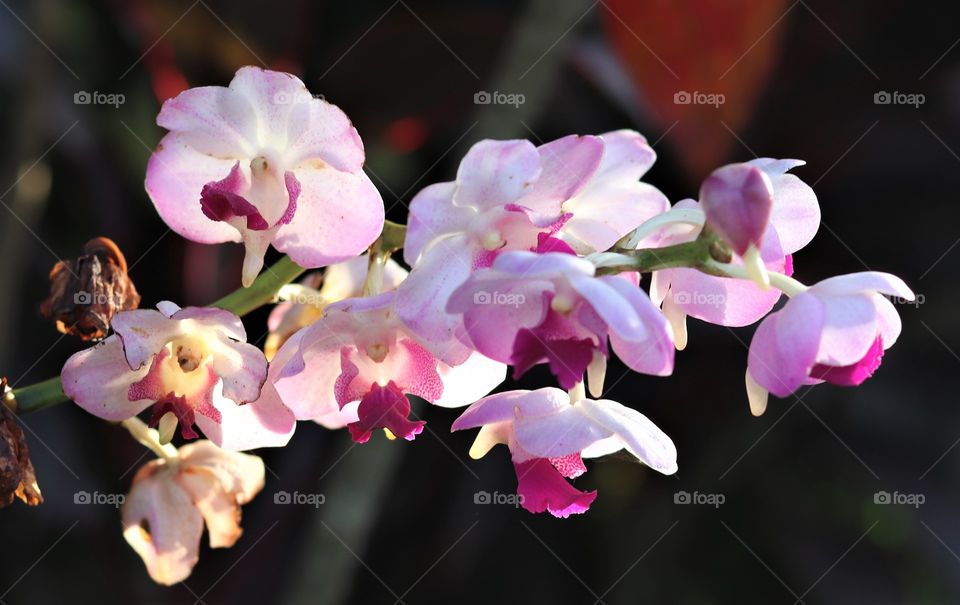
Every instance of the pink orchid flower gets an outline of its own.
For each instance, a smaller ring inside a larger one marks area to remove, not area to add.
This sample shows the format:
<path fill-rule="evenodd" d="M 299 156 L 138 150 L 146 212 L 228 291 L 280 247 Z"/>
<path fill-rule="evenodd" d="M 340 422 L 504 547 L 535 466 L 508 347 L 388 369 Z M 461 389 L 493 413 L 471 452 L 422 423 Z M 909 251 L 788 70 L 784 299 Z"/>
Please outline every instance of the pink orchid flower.
<path fill-rule="evenodd" d="M 197 438 L 194 425 L 219 447 L 234 450 L 286 445 L 295 429 L 295 417 L 283 404 L 267 379 L 267 363 L 262 352 L 246 342 L 246 333 L 237 315 L 221 309 L 189 307 L 181 309 L 171 302 L 158 304 L 160 311 L 141 309 L 118 313 L 111 322 L 114 334 L 92 348 L 78 352 L 68 359 L 61 374 L 64 393 L 84 409 L 103 419 L 117 422 L 133 417 L 149 407 L 152 411 L 151 426 L 155 426 L 164 415 L 171 413 L 177 418 L 183 438 Z"/>
<path fill-rule="evenodd" d="M 895 343 L 901 330 L 901 321 L 892 303 L 883 294 L 913 300 L 914 294 L 899 277 L 879 272 L 862 272 L 826 279 L 793 296 L 781 310 L 771 314 L 758 326 L 750 346 L 746 382 L 751 408 L 756 415 L 762 414 L 766 407 L 768 392 L 782 398 L 794 392 L 801 386 L 825 382 L 845 386 L 859 385 L 872 375 L 880 365 L 883 352 Z"/>
<path fill-rule="evenodd" d="M 598 136 L 568 136 L 537 147 L 525 140 L 498 141 L 486 140 L 473 145 L 460 164 L 456 181 L 434 184 L 419 192 L 412 201 L 403 257 L 414 270 L 398 291 L 398 311 L 406 323 L 428 341 L 445 341 L 460 329 L 457 318 L 443 313 L 451 291 L 463 283 L 473 270 L 489 266 L 497 255 L 510 250 L 555 250 L 589 252 L 606 249 L 634 227 L 670 207 L 666 198 L 656 189 L 638 180 L 654 162 L 655 154 L 640 134 L 630 131 L 617 131 Z"/>
<path fill-rule="evenodd" d="M 284 402 L 300 420 L 313 420 L 329 428 L 348 427 L 355 442 L 366 442 L 375 428 L 385 428 L 394 436 L 411 440 L 422 431 L 424 422 L 410 420 L 411 406 L 405 394 L 416 395 L 436 405 L 447 407 L 459 407 L 477 400 L 504 381 L 506 367 L 473 352 L 461 365 L 451 366 L 443 362 L 426 347 L 400 322 L 394 307 L 395 292 L 387 292 L 376 296 L 348 299 L 328 306 L 323 318 L 290 338 L 271 363 L 271 379 Z"/>
<path fill-rule="evenodd" d="M 659 376 L 669 375 L 673 370 L 674 348 L 670 327 L 662 314 L 638 286 L 636 280 L 617 276 L 594 277 L 595 268 L 592 263 L 575 255 L 556 252 L 539 255 L 531 252 L 510 252 L 498 256 L 492 267 L 475 272 L 450 298 L 447 310 L 452 313 L 462 313 L 464 326 L 473 347 L 488 357 L 514 366 L 514 379 L 534 365 L 546 362 L 562 387 L 568 390 L 582 380 L 584 372 L 594 363 L 600 366 L 590 380 L 591 393 L 602 393 L 602 375 L 608 353 L 608 341 L 623 362 L 636 371 Z"/>
<path fill-rule="evenodd" d="M 716 182 L 706 181 L 701 192 L 714 197 L 745 195 L 753 189 L 762 189 L 758 182 L 772 189 L 772 202 L 769 208 L 769 220 L 763 222 L 762 229 L 755 224 L 740 237 L 739 249 L 754 247 L 759 260 L 767 271 L 791 275 L 793 271 L 792 254 L 802 248 L 814 237 L 820 222 L 819 205 L 814 191 L 800 179 L 786 171 L 804 163 L 798 160 L 778 160 L 763 158 L 719 169 L 723 171 L 735 170 L 745 183 L 746 193 L 715 175 Z M 678 344 L 682 349 L 686 342 L 685 317 L 689 316 L 715 324 L 736 327 L 752 324 L 768 313 L 780 299 L 780 291 L 770 288 L 764 289 L 753 281 L 710 276 L 695 269 L 679 268 L 654 272 L 651 285 L 651 298 L 663 307 L 674 328 Z M 651 226 L 666 225 L 644 241 L 641 246 L 665 246 L 694 240 L 700 233 L 710 213 L 705 218 L 702 206 L 693 200 L 685 200 L 676 204 L 671 211 L 651 222 Z M 744 266 L 743 257 L 735 251 L 731 264 Z M 676 215 L 683 220 L 670 224 L 670 214 Z M 729 176 L 728 172 L 721 172 L 721 176 Z"/>
<path fill-rule="evenodd" d="M 326 305 L 348 298 L 361 296 L 367 275 L 369 262 L 369 256 L 365 254 L 328 267 L 321 272 L 312 272 L 304 277 L 289 296 L 285 296 L 285 300 L 274 307 L 269 316 L 268 323 L 269 334 L 264 345 L 264 352 L 268 360 L 273 359 L 282 344 L 297 331 L 312 324 L 320 318 Z M 407 275 L 407 271 L 391 258 L 384 264 L 381 291 L 394 290 Z"/>
<path fill-rule="evenodd" d="M 141 468 L 134 477 L 131 490 L 122 507 L 123 536 L 143 560 L 150 576 L 155 582 L 169 586 L 185 580 L 197 563 L 203 529 L 206 524 L 210 548 L 227 548 L 233 546 L 243 533 L 239 524 L 241 513 L 240 506 L 250 501 L 263 488 L 265 475 L 263 462 L 259 457 L 223 450 L 208 441 L 202 440 L 180 447 L 176 457 L 151 461 Z"/>
<path fill-rule="evenodd" d="M 177 233 L 199 243 L 243 242 L 246 252 L 242 276 L 244 285 L 250 285 L 262 267 L 264 253 L 271 244 L 303 267 L 321 267 L 361 254 L 380 233 L 385 215 L 381 195 L 362 170 L 365 152 L 359 136 L 345 114 L 337 107 L 311 95 L 300 80 L 289 74 L 245 66 L 238 71 L 228 87 L 210 86 L 190 89 L 164 103 L 156 122 L 170 132 L 160 142 L 147 167 L 146 189 L 163 220 Z"/>
<path fill-rule="evenodd" d="M 550 387 L 531 391 L 512 391 L 491 395 L 471 405 L 453 424 L 452 431 L 482 427 L 470 451 L 471 458 L 480 459 L 496 444 L 506 444 L 510 450 L 518 481 L 518 493 L 523 507 L 532 513 L 548 512 L 558 518 L 585 512 L 596 497 L 596 491 L 582 493 L 563 479 L 577 477 L 587 471 L 582 459 L 607 455 L 623 449 L 653 469 L 668 475 L 677 472 L 677 451 L 671 439 L 640 412 L 609 400 L 593 400 L 584 398 L 574 401 L 563 390 Z"/>

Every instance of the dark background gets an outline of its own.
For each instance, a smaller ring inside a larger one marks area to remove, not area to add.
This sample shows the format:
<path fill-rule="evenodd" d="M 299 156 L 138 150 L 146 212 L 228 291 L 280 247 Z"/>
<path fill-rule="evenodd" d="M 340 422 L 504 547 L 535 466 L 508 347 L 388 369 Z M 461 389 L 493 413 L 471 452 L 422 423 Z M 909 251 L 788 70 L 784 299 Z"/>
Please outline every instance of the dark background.
<path fill-rule="evenodd" d="M 922 304 L 900 306 L 904 332 L 875 377 L 857 390 L 821 386 L 772 403 L 765 417 L 750 417 L 742 386 L 751 328 L 733 330 L 692 322 L 690 341 L 670 379 L 627 374 L 611 365 L 608 396 L 640 409 L 672 436 L 680 452 L 678 477 L 664 477 L 619 459 L 595 461 L 576 486 L 600 491 L 590 513 L 565 520 L 473 501 L 477 491 L 512 493 L 516 482 L 505 448 L 474 462 L 465 456 L 473 434 L 448 434 L 455 411 L 426 409 L 428 428 L 413 444 L 378 440 L 353 448 L 346 434 L 302 423 L 288 448 L 261 452 L 270 469 L 263 493 L 244 509 L 244 535 L 232 550 L 204 551 L 184 586 L 156 587 L 122 538 L 118 511 L 108 506 L 74 505 L 75 492 L 123 493 L 146 452 L 123 431 L 66 404 L 22 418 L 46 502 L 36 509 L 18 503 L 0 512 L 0 601 L 7 603 L 235 602 L 368 603 L 952 603 L 960 601 L 960 526 L 956 477 L 960 470 L 960 417 L 953 382 L 960 365 L 956 312 L 960 167 L 960 28 L 948 2 L 723 0 L 468 2 L 173 1 L 2 0 L 0 17 L 0 372 L 20 386 L 52 376 L 81 343 L 61 336 L 38 316 L 56 258 L 71 258 L 94 235 L 109 235 L 125 250 L 145 306 L 169 298 L 181 304 L 207 304 L 238 284 L 241 247 L 194 245 L 167 231 L 142 189 L 146 159 L 163 132 L 153 123 L 161 101 L 188 85 L 226 85 L 237 67 L 250 63 L 291 71 L 348 113 L 367 146 L 367 167 L 395 221 L 405 221 L 404 205 L 424 185 L 452 178 L 465 148 L 484 137 L 543 139 L 631 126 L 646 134 L 660 156 L 648 179 L 675 201 L 695 194 L 700 180 L 713 166 L 763 156 L 804 158 L 809 165 L 795 171 L 818 191 L 824 219 L 818 238 L 795 257 L 796 277 L 809 283 L 834 274 L 872 269 L 898 273 L 921 295 Z M 673 93 L 685 90 L 725 94 L 723 106 L 674 105 Z M 122 106 L 75 105 L 72 96 L 82 90 L 124 94 Z M 326 495 L 320 508 L 273 504 L 278 490 Z M 521 107 L 473 104 L 480 90 L 525 94 Z M 921 107 L 874 104 L 878 91 L 924 94 Z M 674 504 L 678 490 L 724 496 L 721 507 Z M 874 503 L 880 490 L 923 496 L 920 507 Z M 247 317 L 251 341 L 265 332 L 265 310 Z M 532 372 L 525 387 L 549 384 L 545 372 Z"/>

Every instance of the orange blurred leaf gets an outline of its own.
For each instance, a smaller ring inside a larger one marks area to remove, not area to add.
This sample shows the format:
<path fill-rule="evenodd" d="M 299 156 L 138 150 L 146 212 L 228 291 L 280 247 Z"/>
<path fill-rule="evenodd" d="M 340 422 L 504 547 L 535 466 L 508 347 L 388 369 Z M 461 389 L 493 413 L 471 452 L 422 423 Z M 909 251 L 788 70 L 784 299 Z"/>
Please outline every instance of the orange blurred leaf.
<path fill-rule="evenodd" d="M 788 5 L 786 0 L 604 0 L 604 24 L 616 53 L 664 130 L 671 129 L 667 138 L 693 179 L 698 180 L 728 159 L 742 128 L 746 125 L 775 62 L 787 15 L 796 4 Z"/>

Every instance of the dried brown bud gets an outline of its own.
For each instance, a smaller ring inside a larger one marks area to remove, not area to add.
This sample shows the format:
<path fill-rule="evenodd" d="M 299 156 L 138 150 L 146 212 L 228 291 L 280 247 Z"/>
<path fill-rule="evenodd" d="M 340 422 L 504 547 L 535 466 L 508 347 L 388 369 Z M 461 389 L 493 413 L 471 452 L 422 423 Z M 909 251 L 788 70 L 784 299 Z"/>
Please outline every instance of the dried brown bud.
<path fill-rule="evenodd" d="M 123 255 L 114 242 L 102 236 L 91 240 L 84 246 L 83 255 L 74 260 L 58 262 L 50 272 L 51 289 L 49 297 L 41 304 L 41 314 L 45 319 L 55 321 L 60 332 L 77 336 L 84 340 L 99 340 L 106 336 L 110 322 L 116 312 L 138 308 L 140 297 L 127 274 L 127 265 Z"/>
<path fill-rule="evenodd" d="M 8 391 L 6 379 L 0 379 L 0 397 L 5 401 L 0 407 L 0 507 L 6 506 L 12 503 L 15 497 L 19 498 L 28 505 L 35 506 L 42 503 L 43 499 L 36 478 L 34 468 L 31 462 L 23 431 L 18 424 L 13 413 L 6 404 L 6 395 Z"/>

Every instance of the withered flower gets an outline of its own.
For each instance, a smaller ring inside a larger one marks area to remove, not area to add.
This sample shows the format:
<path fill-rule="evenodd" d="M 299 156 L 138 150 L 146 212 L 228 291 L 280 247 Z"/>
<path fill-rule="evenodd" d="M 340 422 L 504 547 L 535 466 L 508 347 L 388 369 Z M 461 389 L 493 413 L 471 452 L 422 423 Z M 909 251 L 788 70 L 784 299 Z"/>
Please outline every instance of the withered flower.
<path fill-rule="evenodd" d="M 44 319 L 55 321 L 60 332 L 77 336 L 84 340 L 99 340 L 106 336 L 112 318 L 116 312 L 138 308 L 140 297 L 134 285 L 127 275 L 127 266 L 124 256 L 113 241 L 103 236 L 88 241 L 83 248 L 83 255 L 74 260 L 58 262 L 50 272 L 51 287 L 49 296 L 42 304 L 40 310 Z"/>
<path fill-rule="evenodd" d="M 19 498 L 28 505 L 35 506 L 43 501 L 30 458 L 23 431 L 17 423 L 14 415 L 6 403 L 9 390 L 6 379 L 2 378 L 0 382 L 0 438 L 0 507 L 6 506 L 12 503 L 15 497 Z"/>
<path fill-rule="evenodd" d="M 265 466 L 259 457 L 220 449 L 209 441 L 204 440 L 181 446 L 175 458 L 150 461 L 134 475 L 131 490 L 122 507 L 123 537 L 143 560 L 151 577 L 155 582 L 168 586 L 186 580 L 197 562 L 204 524 L 211 548 L 228 548 L 234 545 L 242 533 L 240 525 L 241 507 L 252 499 L 264 486 Z"/>

